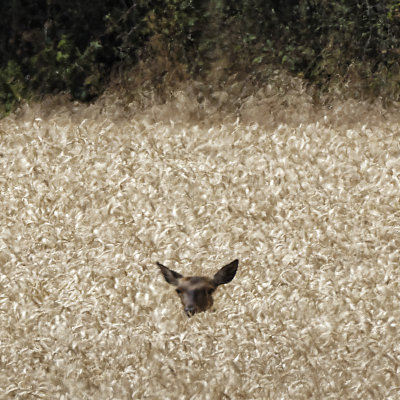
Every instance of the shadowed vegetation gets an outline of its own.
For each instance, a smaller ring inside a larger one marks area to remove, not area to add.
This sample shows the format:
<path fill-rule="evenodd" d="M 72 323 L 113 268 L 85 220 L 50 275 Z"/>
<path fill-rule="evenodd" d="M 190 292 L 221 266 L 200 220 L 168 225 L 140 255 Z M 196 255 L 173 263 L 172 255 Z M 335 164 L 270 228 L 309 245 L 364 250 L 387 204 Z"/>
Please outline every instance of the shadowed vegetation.
<path fill-rule="evenodd" d="M 180 79 L 184 76 L 206 79 L 222 84 L 228 76 L 238 72 L 259 81 L 267 78 L 264 72 L 271 64 L 283 67 L 293 74 L 304 78 L 322 91 L 332 93 L 346 91 L 347 96 L 358 98 L 381 96 L 391 100 L 398 100 L 400 91 L 400 2 L 396 0 L 317 1 L 313 0 L 239 0 L 234 2 L 221 0 L 133 0 L 119 1 L 103 0 L 82 2 L 75 0 L 67 2 L 59 0 L 11 0 L 0 4 L 1 25 L 0 30 L 0 89 L 1 113 L 6 113 L 24 98 L 49 93 L 66 92 L 76 99 L 87 101 L 100 95 L 116 71 L 128 70 L 139 62 L 151 59 L 151 79 L 159 83 L 165 81 L 172 70 L 181 72 L 168 79 Z"/>

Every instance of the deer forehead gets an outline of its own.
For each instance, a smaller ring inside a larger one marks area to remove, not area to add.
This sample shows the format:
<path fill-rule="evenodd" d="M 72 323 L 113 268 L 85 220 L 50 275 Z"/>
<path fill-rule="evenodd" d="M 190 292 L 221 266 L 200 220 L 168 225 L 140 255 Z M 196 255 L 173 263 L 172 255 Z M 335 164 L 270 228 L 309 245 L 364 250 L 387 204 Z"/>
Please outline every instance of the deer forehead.
<path fill-rule="evenodd" d="M 184 277 L 180 279 L 179 280 L 179 288 L 185 290 L 207 289 L 214 289 L 216 285 L 213 285 L 212 280 L 206 277 L 198 277 L 194 276 L 196 277 Z"/>

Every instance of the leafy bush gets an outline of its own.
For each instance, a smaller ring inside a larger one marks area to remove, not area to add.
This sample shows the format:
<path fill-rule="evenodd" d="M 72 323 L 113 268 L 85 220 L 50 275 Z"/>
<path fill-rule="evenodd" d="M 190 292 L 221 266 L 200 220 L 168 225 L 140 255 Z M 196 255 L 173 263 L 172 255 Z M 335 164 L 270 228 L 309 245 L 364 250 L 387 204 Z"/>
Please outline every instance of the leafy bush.
<path fill-rule="evenodd" d="M 25 87 L 23 75 L 19 66 L 15 61 L 9 61 L 6 67 L 0 70 L 0 117 L 6 114 L 13 109 L 14 106 L 23 98 L 25 91 Z"/>
<path fill-rule="evenodd" d="M 147 57 L 163 61 L 164 67 L 154 68 L 154 73 L 162 76 L 166 69 L 177 63 L 189 74 L 207 76 L 218 65 L 220 80 L 228 72 L 243 71 L 250 74 L 264 64 L 277 64 L 315 84 L 323 90 L 346 84 L 357 95 L 382 95 L 398 100 L 400 92 L 400 0 L 320 0 L 238 0 L 234 2 L 223 0 L 127 0 L 121 1 L 103 0 L 83 2 L 79 0 L 11 0 L 0 4 L 0 11 L 4 21 L 0 29 L 0 79 L 3 110 L 9 110 L 22 98 L 32 93 L 69 92 L 76 99 L 89 100 L 99 95 L 107 83 L 111 70 L 118 65 L 128 67 Z"/>

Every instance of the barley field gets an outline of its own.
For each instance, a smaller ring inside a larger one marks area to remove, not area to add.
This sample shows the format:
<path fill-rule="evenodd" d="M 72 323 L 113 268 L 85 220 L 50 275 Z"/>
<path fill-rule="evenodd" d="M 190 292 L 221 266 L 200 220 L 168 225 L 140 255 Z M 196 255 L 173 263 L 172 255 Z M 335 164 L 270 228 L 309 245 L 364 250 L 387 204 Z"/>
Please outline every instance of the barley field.
<path fill-rule="evenodd" d="M 400 113 L 396 105 L 385 109 L 379 100 L 370 103 L 353 100 L 336 101 L 329 106 L 317 106 L 300 80 L 288 80 L 284 90 L 271 84 L 242 99 L 234 112 L 223 106 L 233 91 L 218 91 L 209 99 L 199 101 L 189 87 L 176 90 L 165 103 L 126 101 L 111 91 L 92 104 L 73 103 L 62 95 L 25 105 L 0 123 L 0 399 L 326 399 L 400 399 Z M 166 283 L 155 263 L 160 262 L 185 275 L 210 275 L 237 257 L 240 265 L 234 281 L 217 289 L 213 309 L 188 319 L 173 288 Z"/>

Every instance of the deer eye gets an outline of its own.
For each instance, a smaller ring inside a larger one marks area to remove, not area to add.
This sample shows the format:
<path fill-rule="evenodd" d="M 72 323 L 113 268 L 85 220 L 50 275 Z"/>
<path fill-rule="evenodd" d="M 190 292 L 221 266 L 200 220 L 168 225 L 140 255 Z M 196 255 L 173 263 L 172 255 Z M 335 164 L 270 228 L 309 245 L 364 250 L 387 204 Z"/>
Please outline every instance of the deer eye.
<path fill-rule="evenodd" d="M 209 295 L 211 295 L 213 293 L 214 289 L 210 288 L 211 289 L 207 289 L 208 296 Z"/>
<path fill-rule="evenodd" d="M 181 290 L 183 289 L 177 288 L 176 291 L 177 294 L 182 294 L 183 291 Z"/>

